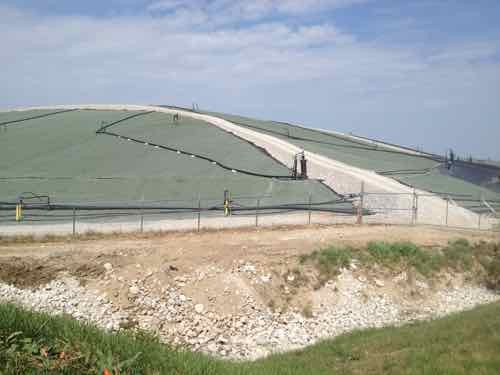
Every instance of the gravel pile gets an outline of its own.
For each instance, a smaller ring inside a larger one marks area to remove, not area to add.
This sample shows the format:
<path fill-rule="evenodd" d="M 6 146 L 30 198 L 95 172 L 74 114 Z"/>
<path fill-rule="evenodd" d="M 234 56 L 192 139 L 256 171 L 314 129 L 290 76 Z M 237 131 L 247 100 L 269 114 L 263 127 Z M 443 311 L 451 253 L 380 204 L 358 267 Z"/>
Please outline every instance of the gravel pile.
<path fill-rule="evenodd" d="M 91 322 L 107 330 L 116 330 L 120 328 L 120 323 L 125 319 L 127 315 L 114 306 L 103 297 L 92 291 L 81 286 L 78 281 L 72 278 L 66 277 L 61 279 L 55 280 L 39 288 L 33 290 L 17 288 L 8 284 L 0 283 L 0 301 L 13 303 L 35 311 L 57 314 L 67 314 L 81 321 Z"/>
<path fill-rule="evenodd" d="M 212 309 L 213 305 L 207 306 L 184 294 L 182 288 L 201 279 L 197 276 L 180 276 L 175 278 L 173 285 L 160 289 L 160 296 L 146 281 L 151 275 L 142 280 L 122 280 L 127 288 L 128 305 L 119 307 L 114 305 L 103 296 L 81 286 L 76 280 L 69 278 L 60 279 L 34 290 L 24 290 L 5 284 L 0 284 L 0 301 L 9 301 L 37 311 L 43 311 L 56 314 L 65 313 L 83 321 L 89 321 L 107 330 L 136 327 L 158 333 L 163 341 L 220 357 L 239 359 L 255 359 L 272 353 L 301 348 L 325 338 L 332 337 L 355 329 L 403 324 L 410 321 L 434 318 L 500 299 L 499 295 L 484 288 L 473 286 L 451 287 L 439 290 L 423 300 L 396 299 L 384 292 L 385 284 L 382 280 L 369 281 L 364 277 L 356 277 L 351 271 L 345 270 L 337 279 L 326 284 L 320 292 L 333 298 L 335 302 L 316 303 L 311 317 L 305 318 L 298 310 L 284 313 L 272 313 L 269 308 L 258 303 L 251 294 L 242 293 L 241 297 L 243 301 L 237 314 L 218 314 Z M 254 278 L 256 284 L 269 282 L 268 276 L 259 274 L 252 265 L 246 264 L 235 271 Z M 113 278 L 113 270 L 108 266 L 108 278 Z M 226 290 L 216 301 L 225 299 Z M 416 287 L 428 289 L 424 282 Z"/>

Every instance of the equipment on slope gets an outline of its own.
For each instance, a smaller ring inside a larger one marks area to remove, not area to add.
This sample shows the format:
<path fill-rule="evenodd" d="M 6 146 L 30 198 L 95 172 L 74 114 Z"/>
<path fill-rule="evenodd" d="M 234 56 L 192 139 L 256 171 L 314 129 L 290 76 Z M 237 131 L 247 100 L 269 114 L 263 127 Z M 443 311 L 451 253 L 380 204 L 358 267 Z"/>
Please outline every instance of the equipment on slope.
<path fill-rule="evenodd" d="M 297 155 L 294 155 L 293 162 L 292 175 L 293 179 L 297 179 L 298 175 L 298 166 Z"/>
<path fill-rule="evenodd" d="M 300 163 L 301 167 L 301 178 L 303 179 L 307 179 L 307 160 L 306 160 L 304 152 L 302 152 Z"/>
<path fill-rule="evenodd" d="M 231 204 L 230 193 L 227 189 L 225 190 L 224 191 L 224 214 L 226 217 L 231 215 Z"/>
<path fill-rule="evenodd" d="M 294 155 L 292 171 L 292 178 L 295 179 L 307 179 L 307 160 L 306 160 L 304 151 L 301 152 Z M 300 156 L 300 174 L 299 176 L 298 170 L 299 158 Z"/>
<path fill-rule="evenodd" d="M 16 205 L 16 222 L 18 222 L 22 221 L 23 216 L 22 211 L 22 201 Z"/>
<path fill-rule="evenodd" d="M 449 157 L 447 159 L 447 168 L 449 171 L 452 167 L 455 161 L 455 155 L 453 150 L 451 148 L 449 151 Z"/>

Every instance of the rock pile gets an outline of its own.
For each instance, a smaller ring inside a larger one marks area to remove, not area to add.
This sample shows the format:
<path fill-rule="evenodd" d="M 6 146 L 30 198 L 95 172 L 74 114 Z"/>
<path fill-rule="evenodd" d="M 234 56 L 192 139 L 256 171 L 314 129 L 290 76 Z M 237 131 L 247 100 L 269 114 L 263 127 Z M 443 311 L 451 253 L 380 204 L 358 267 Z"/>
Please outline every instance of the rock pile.
<path fill-rule="evenodd" d="M 309 318 L 304 317 L 301 311 L 293 308 L 283 313 L 273 312 L 246 290 L 232 290 L 227 286 L 220 295 L 209 297 L 203 303 L 184 291 L 221 274 L 224 270 L 216 269 L 175 277 L 169 286 L 160 287 L 153 272 L 148 272 L 144 278 L 131 280 L 115 275 L 112 264 L 105 264 L 107 272 L 102 283 L 106 285 L 112 280 L 121 282 L 127 294 L 127 305 L 113 304 L 108 298 L 80 285 L 76 280 L 65 277 L 34 290 L 24 290 L 5 284 L 0 284 L 0 301 L 13 302 L 38 311 L 44 311 L 56 314 L 67 313 L 80 320 L 90 321 L 103 328 L 113 330 L 135 327 L 157 333 L 163 341 L 220 357 L 240 359 L 254 359 L 275 352 L 300 348 L 325 338 L 332 337 L 354 329 L 402 324 L 414 320 L 433 318 L 496 300 L 500 297 L 487 289 L 475 286 L 448 287 L 432 294 L 427 298 L 418 300 L 397 298 L 384 291 L 388 282 L 402 282 L 407 276 L 400 275 L 392 280 L 371 280 L 358 276 L 345 269 L 336 280 L 329 282 L 320 290 L 312 293 L 314 305 Z M 227 272 L 240 276 L 252 285 L 266 286 L 272 279 L 272 275 L 246 262 Z M 220 314 L 213 306 L 236 293 L 241 300 L 237 313 Z M 423 290 L 430 288 L 421 281 L 416 287 Z"/>

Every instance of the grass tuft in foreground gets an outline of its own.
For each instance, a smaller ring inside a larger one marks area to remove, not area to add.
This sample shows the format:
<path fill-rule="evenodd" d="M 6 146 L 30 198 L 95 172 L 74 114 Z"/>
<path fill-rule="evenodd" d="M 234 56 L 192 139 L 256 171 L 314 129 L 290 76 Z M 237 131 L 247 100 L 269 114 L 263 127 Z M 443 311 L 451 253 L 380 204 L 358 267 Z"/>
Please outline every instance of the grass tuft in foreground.
<path fill-rule="evenodd" d="M 359 331 L 319 343 L 303 350 L 271 356 L 254 362 L 243 362 L 239 363 L 212 359 L 202 355 L 175 350 L 158 342 L 155 338 L 147 335 L 109 334 L 87 325 L 83 325 L 64 317 L 50 317 L 44 314 L 31 313 L 10 305 L 0 305 L 0 374 L 102 374 L 105 368 L 112 374 L 234 374 L 238 375 L 335 374 L 499 374 L 500 363 L 500 302 L 430 322 L 421 322 L 398 328 L 388 328 Z"/>

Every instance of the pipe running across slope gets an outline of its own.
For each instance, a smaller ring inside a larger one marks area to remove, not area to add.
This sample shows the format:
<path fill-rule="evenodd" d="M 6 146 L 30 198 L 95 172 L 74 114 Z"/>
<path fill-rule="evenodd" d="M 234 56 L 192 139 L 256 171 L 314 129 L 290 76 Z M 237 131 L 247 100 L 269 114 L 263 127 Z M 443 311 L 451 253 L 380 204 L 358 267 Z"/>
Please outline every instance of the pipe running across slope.
<path fill-rule="evenodd" d="M 395 221 L 407 222 L 407 214 L 398 216 L 397 210 L 411 210 L 415 193 L 422 195 L 418 203 L 418 218 L 423 223 L 441 225 L 444 221 L 447 212 L 449 222 L 456 226 L 473 227 L 478 221 L 478 215 L 460 206 L 450 205 L 443 199 L 427 192 L 404 185 L 390 178 L 378 174 L 373 171 L 361 169 L 315 153 L 300 148 L 282 139 L 237 125 L 229 121 L 213 116 L 184 110 L 153 106 L 125 105 L 69 105 L 71 106 L 37 107 L 28 109 L 81 109 L 114 110 L 152 111 L 172 114 L 179 113 L 180 115 L 202 120 L 247 140 L 264 149 L 275 158 L 291 168 L 293 156 L 303 151 L 308 161 L 309 177 L 321 180 L 335 191 L 347 195 L 360 192 L 362 182 L 366 191 L 372 193 L 365 197 L 366 208 L 375 207 L 384 207 L 388 210 L 393 210 L 391 214 Z"/>

